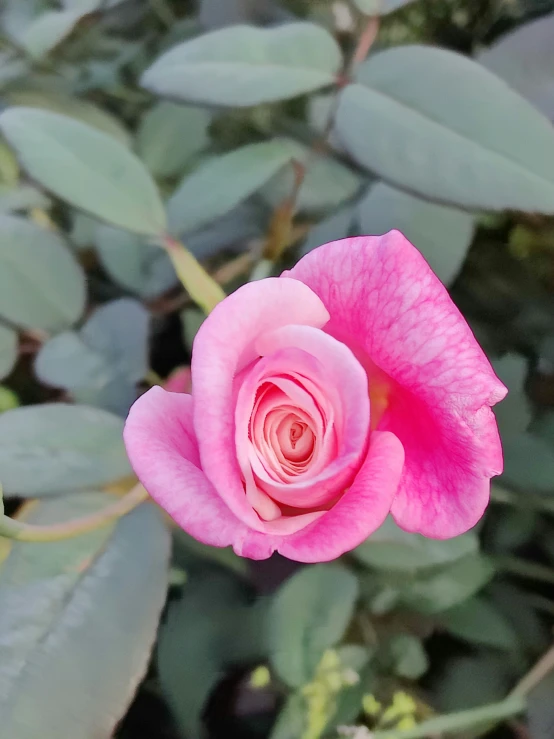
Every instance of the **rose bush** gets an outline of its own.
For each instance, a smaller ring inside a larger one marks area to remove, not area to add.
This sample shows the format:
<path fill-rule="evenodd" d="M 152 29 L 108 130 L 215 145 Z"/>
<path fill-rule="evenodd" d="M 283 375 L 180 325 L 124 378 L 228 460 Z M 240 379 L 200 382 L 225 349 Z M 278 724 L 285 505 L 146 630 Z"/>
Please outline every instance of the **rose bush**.
<path fill-rule="evenodd" d="M 192 363 L 193 395 L 175 394 L 154 386 L 132 407 L 125 429 L 125 441 L 132 466 L 150 494 L 189 534 L 210 545 L 233 546 L 238 554 L 259 560 L 277 551 L 300 562 L 328 561 L 357 546 L 380 526 L 389 512 L 403 529 L 437 538 L 451 538 L 476 525 L 489 500 L 490 478 L 502 471 L 502 453 L 492 406 L 507 393 L 456 307 L 419 252 L 396 230 L 383 236 L 345 239 L 315 249 L 281 277 L 247 284 L 219 304 L 202 325 L 194 343 Z"/>

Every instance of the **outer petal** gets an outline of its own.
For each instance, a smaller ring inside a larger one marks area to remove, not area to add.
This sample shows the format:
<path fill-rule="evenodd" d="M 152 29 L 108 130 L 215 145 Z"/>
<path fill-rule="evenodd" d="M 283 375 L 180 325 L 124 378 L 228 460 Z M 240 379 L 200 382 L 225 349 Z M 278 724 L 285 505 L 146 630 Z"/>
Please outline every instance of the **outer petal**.
<path fill-rule="evenodd" d="M 202 325 L 195 339 L 193 350 L 192 375 L 194 398 L 194 426 L 198 440 L 202 469 L 234 514 L 243 522 L 257 531 L 267 531 L 266 527 L 246 499 L 236 455 L 234 414 L 235 410 L 233 380 L 237 373 L 258 356 L 254 346 L 256 339 L 267 332 L 291 323 L 322 327 L 330 316 L 319 298 L 308 288 L 296 280 L 276 278 L 247 284 L 220 303 Z"/>
<path fill-rule="evenodd" d="M 465 321 L 419 252 L 397 230 L 380 237 L 362 237 L 333 242 L 311 252 L 285 275 L 302 281 L 319 295 L 332 317 L 324 329 L 344 341 L 360 356 L 365 355 L 391 378 L 389 406 L 378 428 L 391 430 L 403 442 L 406 458 L 404 470 L 391 512 L 403 528 L 437 538 L 446 538 L 457 535 L 472 527 L 479 519 L 488 501 L 490 477 L 502 471 L 502 455 L 496 424 L 490 407 L 504 397 L 506 390 L 497 378 Z"/>
<path fill-rule="evenodd" d="M 303 562 L 319 562 L 331 560 L 356 547 L 381 526 L 389 512 L 403 468 L 404 454 L 402 444 L 392 433 L 376 431 L 372 434 L 368 453 L 365 461 L 351 487 L 335 505 L 319 519 L 300 531 L 284 538 L 278 546 L 278 552 L 291 559 Z"/>
<path fill-rule="evenodd" d="M 298 534 L 286 535 L 286 526 L 281 533 L 255 531 L 238 520 L 220 497 L 199 467 L 199 455 L 192 427 L 192 397 L 181 393 L 170 393 L 159 387 L 154 387 L 137 400 L 131 409 L 125 427 L 124 438 L 131 463 L 137 475 L 155 501 L 189 534 L 207 544 L 220 547 L 232 545 L 238 555 L 255 559 L 264 559 L 283 546 L 286 556 L 301 561 L 318 561 L 320 551 L 322 559 L 331 559 L 360 542 L 379 526 L 387 513 L 390 500 L 387 490 L 392 479 L 388 472 L 393 464 L 384 460 L 378 444 L 372 452 L 372 465 L 366 473 L 362 467 L 361 480 L 373 477 L 375 486 L 364 486 L 361 492 L 365 500 L 363 507 L 367 514 L 365 527 L 361 531 L 354 487 L 342 498 L 351 500 L 351 511 L 342 501 L 330 512 L 318 515 L 329 524 L 312 530 L 314 513 L 305 515 L 307 526 Z M 379 481 L 379 470 L 386 470 L 386 481 Z M 346 542 L 349 535 L 355 540 L 351 546 Z M 372 494 L 376 496 L 375 504 L 378 508 L 373 508 Z M 338 515 L 341 510 L 343 519 L 342 524 Z M 329 535 L 329 542 L 321 541 Z M 392 434 L 380 434 L 392 438 Z"/>
<path fill-rule="evenodd" d="M 131 464 L 139 479 L 152 497 L 185 531 L 204 543 L 221 547 L 229 545 L 247 534 L 246 528 L 229 510 L 199 467 L 198 449 L 192 428 L 192 399 L 189 395 L 168 392 L 159 387 L 153 387 L 136 401 L 129 412 L 124 431 L 124 439 Z"/>

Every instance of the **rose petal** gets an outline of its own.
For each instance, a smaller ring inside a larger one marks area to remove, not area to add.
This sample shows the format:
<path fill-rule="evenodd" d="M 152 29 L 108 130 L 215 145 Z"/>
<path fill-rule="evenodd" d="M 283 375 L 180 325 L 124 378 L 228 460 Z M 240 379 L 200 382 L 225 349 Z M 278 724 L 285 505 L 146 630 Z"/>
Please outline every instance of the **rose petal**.
<path fill-rule="evenodd" d="M 193 348 L 192 373 L 194 392 L 194 424 L 203 470 L 222 498 L 237 517 L 252 528 L 264 532 L 265 526 L 246 498 L 240 473 L 235 445 L 234 400 L 233 380 L 236 375 L 257 356 L 254 346 L 256 339 L 265 333 L 290 323 L 303 324 L 321 327 L 327 322 L 329 315 L 319 298 L 306 286 L 295 280 L 276 278 L 247 284 L 239 289 L 216 307 L 203 323 L 195 339 Z"/>
<path fill-rule="evenodd" d="M 282 555 L 294 560 L 304 562 L 321 562 L 331 560 L 356 547 L 381 526 L 389 512 L 403 468 L 404 452 L 401 443 L 391 432 L 376 432 L 372 433 L 370 445 L 366 458 L 351 487 L 335 505 L 316 521 L 293 535 L 285 537 L 278 545 L 278 550 Z"/>
<path fill-rule="evenodd" d="M 285 391 L 288 382 L 283 378 L 289 366 L 305 375 L 310 384 L 316 385 L 334 404 L 335 414 L 343 421 L 336 430 L 337 440 L 333 445 L 331 458 L 324 447 L 320 451 L 321 459 L 315 458 L 312 470 L 301 476 L 282 482 L 266 474 L 262 465 L 249 454 L 239 452 L 241 469 L 245 472 L 245 464 L 250 462 L 261 488 L 274 499 L 290 507 L 310 509 L 326 505 L 342 493 L 351 482 L 366 453 L 369 429 L 370 414 L 367 375 L 348 347 L 317 329 L 292 325 L 277 330 L 258 339 L 256 345 L 260 353 L 267 355 L 254 366 L 243 380 L 238 394 L 236 416 L 237 451 L 242 437 L 245 445 L 252 446 L 247 437 L 247 426 L 256 390 L 264 379 L 274 377 L 274 382 Z M 289 391 L 291 402 L 315 417 L 315 412 L 303 398 L 305 392 L 299 387 L 296 391 Z"/>
<path fill-rule="evenodd" d="M 404 471 L 391 512 L 401 527 L 437 538 L 445 538 L 461 534 L 476 524 L 487 504 L 489 495 L 489 478 L 502 471 L 502 455 L 495 419 L 489 407 L 503 398 L 507 391 L 496 377 L 467 324 L 419 252 L 397 230 L 380 237 L 360 237 L 333 242 L 311 252 L 284 276 L 303 281 L 321 298 L 332 318 L 324 329 L 346 343 L 357 353 L 364 354 L 392 379 L 389 403 L 379 427 L 393 432 L 402 442 L 406 456 Z"/>
<path fill-rule="evenodd" d="M 246 534 L 247 527 L 234 516 L 215 490 L 200 468 L 197 445 L 192 428 L 192 397 L 182 393 L 170 393 L 157 386 L 150 389 L 133 404 L 125 425 L 124 439 L 131 464 L 139 479 L 153 499 L 187 532 L 204 543 L 220 547 L 229 545 Z"/>

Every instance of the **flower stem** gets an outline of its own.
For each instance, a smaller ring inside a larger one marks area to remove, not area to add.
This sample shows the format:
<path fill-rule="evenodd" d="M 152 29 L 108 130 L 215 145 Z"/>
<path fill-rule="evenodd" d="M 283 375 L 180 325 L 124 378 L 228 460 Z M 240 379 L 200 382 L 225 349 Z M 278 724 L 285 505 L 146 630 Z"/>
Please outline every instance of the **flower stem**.
<path fill-rule="evenodd" d="M 531 562 L 517 557 L 507 556 L 503 556 L 492 559 L 498 570 L 517 576 L 550 584 L 554 584 L 554 569 L 536 562 Z"/>
<path fill-rule="evenodd" d="M 526 696 L 546 677 L 554 670 L 554 644 L 547 651 L 516 686 L 509 695 L 511 696 Z"/>
<path fill-rule="evenodd" d="M 193 255 L 182 243 L 166 234 L 161 243 L 169 255 L 179 279 L 194 302 L 207 314 L 220 302 L 227 296 L 219 284 L 210 276 Z"/>
<path fill-rule="evenodd" d="M 526 492 L 525 495 L 518 494 L 497 484 L 493 484 L 491 488 L 491 501 L 494 503 L 507 505 L 554 514 L 554 501 L 553 499 Z"/>
<path fill-rule="evenodd" d="M 315 140 L 305 161 L 299 161 L 293 160 L 294 177 L 291 191 L 275 209 L 271 219 L 270 225 L 262 260 L 254 270 L 252 279 L 261 279 L 271 274 L 273 264 L 277 262 L 285 249 L 294 241 L 291 237 L 294 231 L 294 221 L 298 197 L 308 171 L 315 160 L 323 154 L 328 147 L 328 140 L 333 128 L 338 107 L 340 90 L 351 81 L 352 75 L 359 64 L 363 62 L 376 38 L 379 30 L 379 16 L 373 16 L 368 19 L 362 30 L 351 58 L 345 66 L 341 75 L 338 79 L 336 93 L 324 128 L 320 136 Z"/>
<path fill-rule="evenodd" d="M 495 723 L 523 712 L 526 706 L 525 698 L 521 695 L 512 695 L 500 702 L 477 708 L 439 716 L 425 721 L 410 729 L 385 730 L 372 733 L 372 739 L 425 739 L 429 737 L 440 737 L 473 728 L 481 724 Z"/>
<path fill-rule="evenodd" d="M 46 525 L 33 525 L 4 516 L 0 517 L 0 536 L 20 541 L 35 542 L 52 542 L 72 538 L 87 532 L 104 526 L 125 515 L 148 499 L 148 494 L 141 484 L 137 485 L 121 498 L 101 511 L 60 524 Z"/>

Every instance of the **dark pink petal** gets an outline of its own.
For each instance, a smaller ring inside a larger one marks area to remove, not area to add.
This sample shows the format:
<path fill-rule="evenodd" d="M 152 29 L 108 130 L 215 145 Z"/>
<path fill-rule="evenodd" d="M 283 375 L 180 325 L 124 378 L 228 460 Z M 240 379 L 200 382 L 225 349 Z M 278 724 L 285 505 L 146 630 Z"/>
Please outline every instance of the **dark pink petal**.
<path fill-rule="evenodd" d="M 332 317 L 325 330 L 346 343 L 361 359 L 365 354 L 369 374 L 372 362 L 390 378 L 389 402 L 378 428 L 392 431 L 401 440 L 406 456 L 404 470 L 391 512 L 403 528 L 437 538 L 447 538 L 468 530 L 478 521 L 488 501 L 490 477 L 502 471 L 502 455 L 496 424 L 490 407 L 503 398 L 507 391 L 496 377 L 467 324 L 419 252 L 397 230 L 380 237 L 362 237 L 333 242 L 311 252 L 284 276 L 303 281 L 320 297 Z"/>

